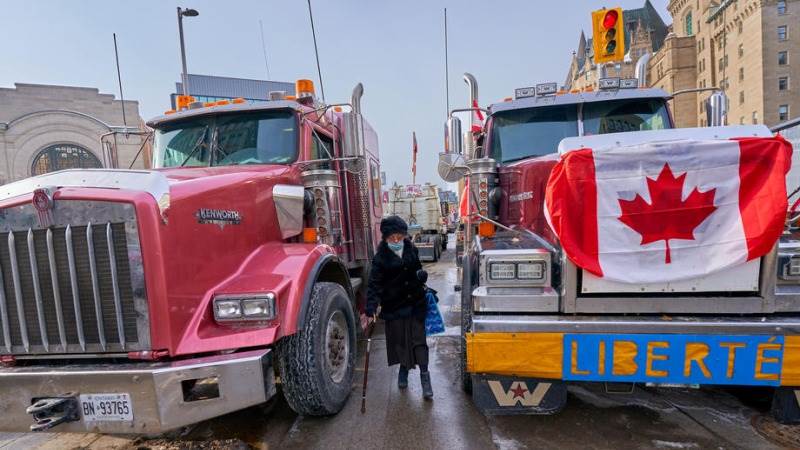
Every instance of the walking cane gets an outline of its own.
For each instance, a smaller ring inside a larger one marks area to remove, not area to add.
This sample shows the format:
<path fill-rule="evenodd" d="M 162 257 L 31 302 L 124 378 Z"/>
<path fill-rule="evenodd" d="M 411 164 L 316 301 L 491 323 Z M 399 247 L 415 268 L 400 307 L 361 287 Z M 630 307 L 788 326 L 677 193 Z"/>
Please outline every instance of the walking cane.
<path fill-rule="evenodd" d="M 369 358 L 370 354 L 371 338 L 375 325 L 376 319 L 373 315 L 373 321 L 368 325 L 367 332 L 367 342 L 365 358 L 364 379 L 363 383 L 362 394 L 361 413 L 364 414 L 366 410 L 366 397 L 368 380 Z"/>

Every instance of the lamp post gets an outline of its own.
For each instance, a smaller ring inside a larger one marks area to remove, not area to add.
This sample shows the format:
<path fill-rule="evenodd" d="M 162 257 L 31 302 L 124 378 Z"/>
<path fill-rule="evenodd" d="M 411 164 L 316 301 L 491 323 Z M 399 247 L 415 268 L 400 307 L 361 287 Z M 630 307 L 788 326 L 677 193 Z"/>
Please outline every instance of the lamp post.
<path fill-rule="evenodd" d="M 182 62 L 182 92 L 183 96 L 188 96 L 188 79 L 186 58 L 185 49 L 183 27 L 183 17 L 194 17 L 199 15 L 198 11 L 190 8 L 184 9 L 180 7 L 177 7 L 178 26 L 179 30 L 180 46 Z"/>

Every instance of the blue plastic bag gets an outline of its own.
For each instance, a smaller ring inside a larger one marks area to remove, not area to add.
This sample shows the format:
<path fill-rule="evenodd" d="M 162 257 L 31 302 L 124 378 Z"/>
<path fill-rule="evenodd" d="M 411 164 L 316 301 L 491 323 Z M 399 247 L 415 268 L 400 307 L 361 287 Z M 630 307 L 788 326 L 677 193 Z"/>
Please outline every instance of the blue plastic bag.
<path fill-rule="evenodd" d="M 445 329 L 444 321 L 437 304 L 438 300 L 436 293 L 433 289 L 428 288 L 426 294 L 427 304 L 427 313 L 425 322 L 426 334 L 427 336 L 443 333 Z"/>

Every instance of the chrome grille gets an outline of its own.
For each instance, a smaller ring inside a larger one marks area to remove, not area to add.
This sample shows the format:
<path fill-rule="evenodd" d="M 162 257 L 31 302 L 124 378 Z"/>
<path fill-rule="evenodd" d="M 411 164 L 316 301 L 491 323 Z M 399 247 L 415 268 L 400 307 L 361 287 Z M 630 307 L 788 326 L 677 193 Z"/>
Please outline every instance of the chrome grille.
<path fill-rule="evenodd" d="M 0 321 L 3 330 L 0 354 L 115 353 L 149 349 L 149 327 L 138 232 L 133 206 L 119 203 L 79 201 L 57 201 L 52 216 L 52 225 L 46 228 L 38 225 L 38 217 L 30 204 L 4 210 L 0 216 L 0 275 L 2 282 L 0 293 Z"/>

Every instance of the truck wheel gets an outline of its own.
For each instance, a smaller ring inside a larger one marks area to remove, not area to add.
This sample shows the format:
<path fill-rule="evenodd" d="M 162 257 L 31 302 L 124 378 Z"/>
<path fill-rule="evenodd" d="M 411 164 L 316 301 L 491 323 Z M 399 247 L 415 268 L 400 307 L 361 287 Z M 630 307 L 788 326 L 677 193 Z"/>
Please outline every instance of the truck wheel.
<path fill-rule="evenodd" d="M 304 327 L 293 335 L 282 338 L 277 345 L 279 370 L 284 395 L 290 407 L 299 414 L 320 416 L 335 414 L 344 406 L 352 386 L 356 356 L 356 326 L 352 305 L 344 288 L 336 283 L 318 282 L 313 289 Z"/>
<path fill-rule="evenodd" d="M 467 393 L 472 393 L 472 381 L 471 374 L 466 370 L 467 362 L 466 339 L 466 333 L 470 332 L 472 321 L 472 315 L 471 294 L 472 290 L 471 273 L 471 269 L 468 258 L 464 254 L 462 272 L 461 299 L 461 314 L 460 356 L 459 371 L 462 388 Z"/>

